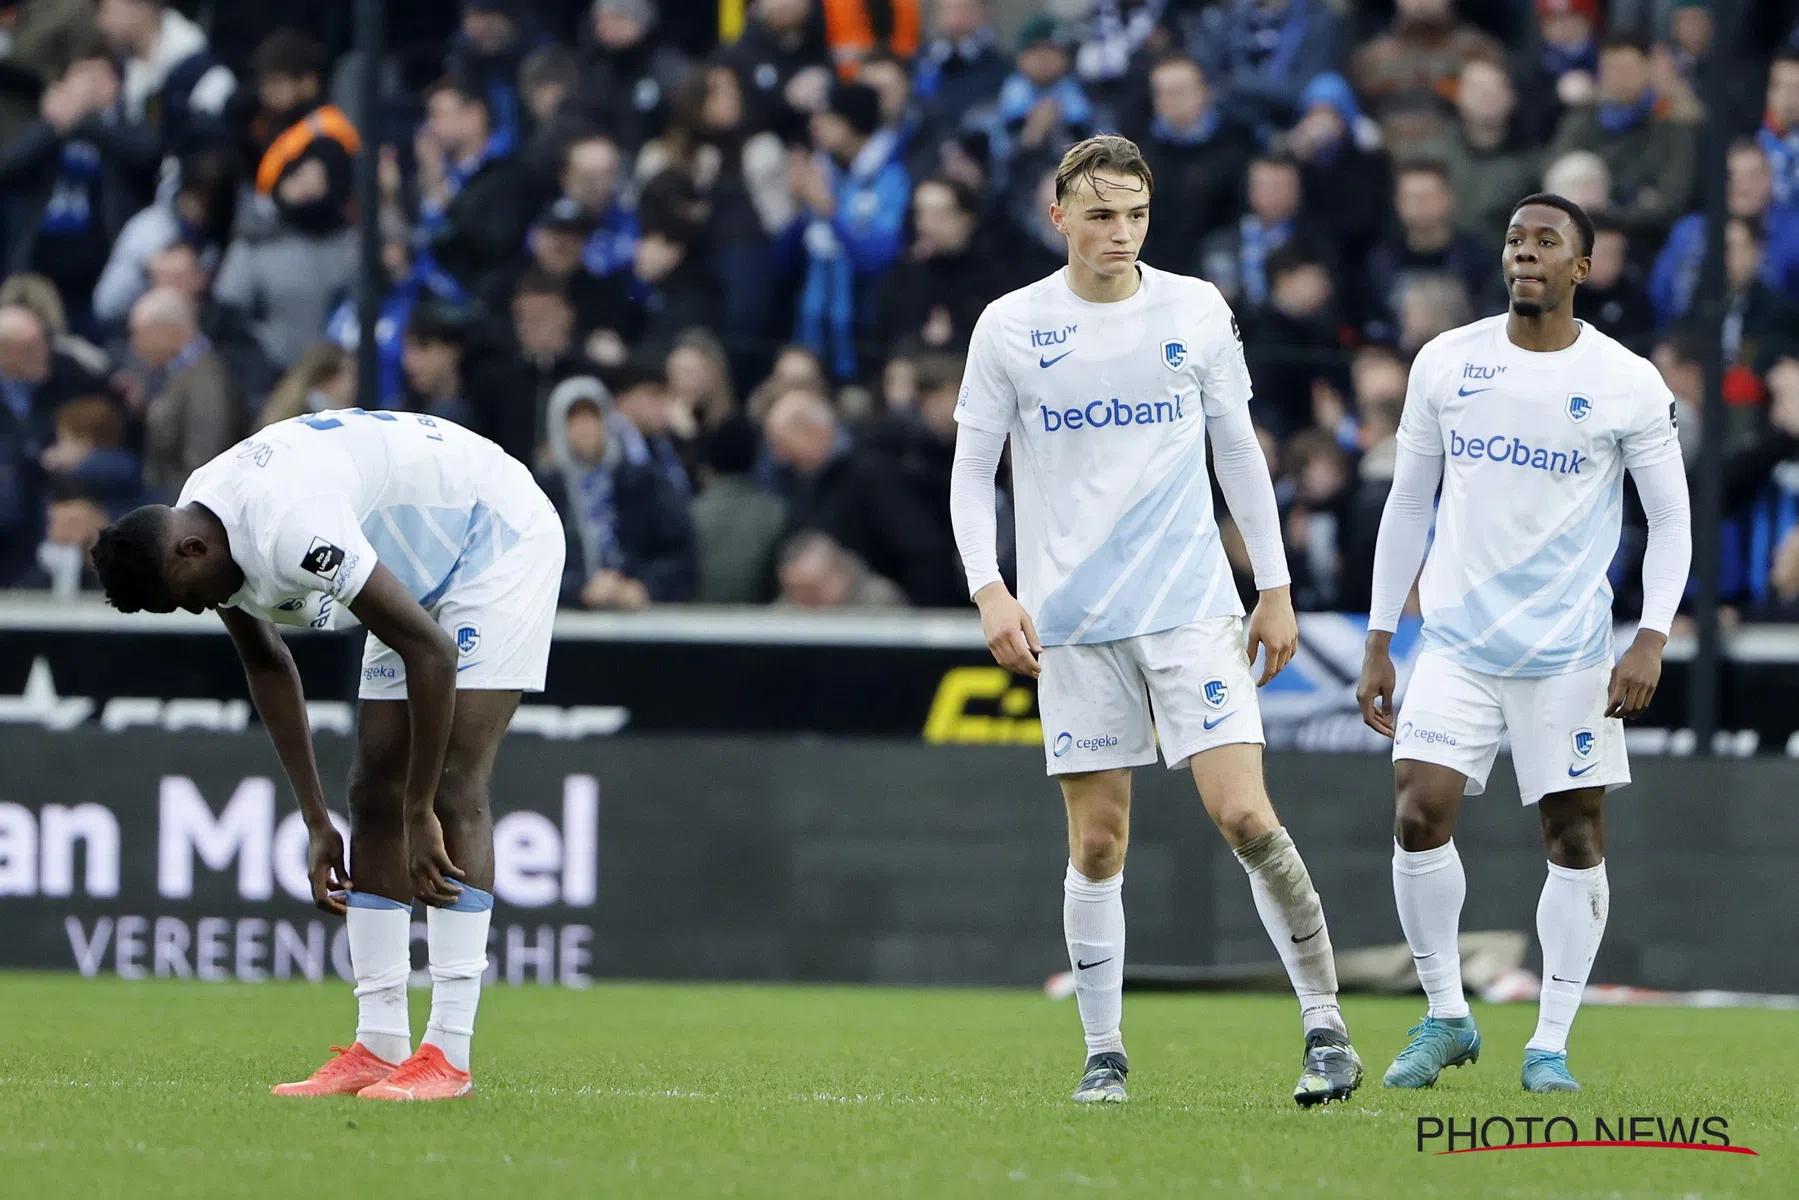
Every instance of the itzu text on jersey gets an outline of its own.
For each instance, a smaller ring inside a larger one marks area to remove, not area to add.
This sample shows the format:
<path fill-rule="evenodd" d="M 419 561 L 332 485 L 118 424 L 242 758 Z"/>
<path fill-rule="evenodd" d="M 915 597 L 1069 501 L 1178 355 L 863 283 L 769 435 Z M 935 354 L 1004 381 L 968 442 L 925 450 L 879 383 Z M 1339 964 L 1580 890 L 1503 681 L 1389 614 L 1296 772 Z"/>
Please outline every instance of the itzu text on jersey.
<path fill-rule="evenodd" d="M 1612 590 L 1607 574 L 1619 544 L 1624 469 L 1646 467 L 1680 456 L 1673 397 L 1653 366 L 1584 322 L 1572 347 L 1553 353 L 1526 352 L 1509 341 L 1503 314 L 1444 334 L 1422 349 L 1412 368 L 1398 439 L 1408 451 L 1444 459 L 1442 493 L 1420 587 L 1425 646 L 1474 671 L 1500 676 L 1541 677 L 1583 670 L 1612 660 Z"/>
<path fill-rule="evenodd" d="M 1010 435 L 1017 518 L 1020 596 L 1044 645 L 1106 642 L 1183 626 L 1203 618 L 1243 613 L 1218 534 L 1206 461 L 1205 419 L 1248 404 L 1252 391 L 1233 317 L 1218 290 L 1210 283 L 1141 266 L 1141 286 L 1129 300 L 1097 304 L 1077 298 L 1060 272 L 989 304 L 974 332 L 956 419 L 973 428 Z"/>

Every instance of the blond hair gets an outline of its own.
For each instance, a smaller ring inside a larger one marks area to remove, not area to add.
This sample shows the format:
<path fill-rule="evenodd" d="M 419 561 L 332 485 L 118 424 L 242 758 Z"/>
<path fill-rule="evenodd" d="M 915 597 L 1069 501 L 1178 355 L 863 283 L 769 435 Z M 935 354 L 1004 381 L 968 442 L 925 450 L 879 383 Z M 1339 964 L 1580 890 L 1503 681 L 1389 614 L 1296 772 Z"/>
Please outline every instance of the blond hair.
<path fill-rule="evenodd" d="M 271 392 L 254 428 L 260 429 L 271 424 L 310 412 L 309 394 L 342 372 L 353 367 L 354 361 L 350 354 L 335 342 L 321 341 L 307 349 Z"/>
<path fill-rule="evenodd" d="M 1070 148 L 1062 158 L 1055 175 L 1056 201 L 1061 204 L 1072 189 L 1080 183 L 1095 184 L 1099 172 L 1133 176 L 1141 180 L 1146 197 L 1153 192 L 1153 174 L 1139 147 L 1131 140 L 1122 136 L 1109 134 L 1089 137 Z"/>

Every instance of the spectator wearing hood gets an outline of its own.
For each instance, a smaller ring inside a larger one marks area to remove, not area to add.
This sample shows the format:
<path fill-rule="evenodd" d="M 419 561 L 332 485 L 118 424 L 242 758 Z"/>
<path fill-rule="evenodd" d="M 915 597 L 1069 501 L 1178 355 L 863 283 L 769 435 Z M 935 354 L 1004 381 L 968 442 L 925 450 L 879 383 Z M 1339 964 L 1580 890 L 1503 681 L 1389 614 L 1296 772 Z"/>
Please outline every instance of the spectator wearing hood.
<path fill-rule="evenodd" d="M 254 61 L 263 128 L 272 132 L 255 173 L 256 206 L 225 254 L 212 288 L 215 300 L 240 312 L 250 323 L 266 358 L 279 373 L 293 365 L 324 329 L 335 305 L 353 288 L 357 266 L 356 236 L 350 225 L 354 158 L 361 148 L 361 136 L 337 107 L 320 103 L 323 50 L 303 35 L 278 31 L 260 47 Z"/>
<path fill-rule="evenodd" d="M 1343 247 L 1347 266 L 1359 257 L 1384 229 L 1391 192 L 1387 164 L 1381 152 L 1362 149 L 1355 135 L 1362 116 L 1347 81 L 1341 75 L 1325 74 L 1310 82 L 1300 97 L 1300 121 L 1286 137 L 1288 151 L 1301 163 L 1305 210 L 1332 245 Z"/>
<path fill-rule="evenodd" d="M 494 125 L 485 93 L 460 80 L 445 78 L 427 93 L 428 120 L 415 141 L 421 199 L 416 233 L 419 263 L 443 270 L 471 296 L 489 296 L 503 281 L 522 244 L 529 221 L 528 196 L 523 169 L 515 157 L 516 141 Z"/>
<path fill-rule="evenodd" d="M 565 607 L 633 611 L 655 604 L 693 600 L 698 574 L 697 545 L 687 492 L 676 486 L 653 459 L 642 437 L 613 404 L 611 395 L 596 379 L 578 378 L 565 383 L 552 397 L 548 414 L 550 466 L 538 473 L 538 482 L 561 515 L 568 540 L 561 600 Z M 619 381 L 624 390 L 652 390 L 662 384 L 652 376 Z"/>
<path fill-rule="evenodd" d="M 115 109 L 120 85 L 115 67 L 96 38 L 88 42 L 60 78 L 43 91 L 41 117 L 0 148 L 0 189 L 5 189 L 6 271 L 35 271 L 49 278 L 75 302 L 78 324 L 90 330 L 87 302 L 104 270 L 113 244 L 152 191 L 158 155 L 156 144 L 145 128 L 120 120 Z"/>
<path fill-rule="evenodd" d="M 1516 113 L 1516 94 L 1503 67 L 1483 59 L 1472 59 L 1462 68 L 1456 99 L 1458 122 L 1445 136 L 1419 147 L 1418 156 L 1443 163 L 1457 198 L 1455 218 L 1458 229 L 1494 244 L 1508 223 L 1516 200 L 1532 191 L 1538 176 L 1538 152 L 1520 136 Z"/>
<path fill-rule="evenodd" d="M 1674 115 L 1671 104 L 1652 87 L 1648 48 L 1638 39 L 1619 37 L 1608 40 L 1601 53 L 1595 102 L 1567 111 L 1545 156 L 1551 162 L 1574 150 L 1589 150 L 1605 161 L 1611 177 L 1611 215 L 1632 232 L 1655 237 L 1663 236 L 1676 216 L 1685 211 L 1694 189 L 1697 126 Z"/>
<path fill-rule="evenodd" d="M 657 13 L 656 0 L 596 0 L 584 39 L 582 76 L 575 104 L 597 127 L 610 130 L 625 153 L 634 155 L 643 144 L 662 130 L 669 104 L 689 66 L 684 55 L 655 36 Z"/>
<path fill-rule="evenodd" d="M 1013 64 L 1001 49 L 986 0 L 939 0 L 934 11 L 935 35 L 923 49 L 914 81 L 915 93 L 928 109 L 951 124 L 995 103 Z"/>
<path fill-rule="evenodd" d="M 180 158 L 174 178 L 164 185 L 163 195 L 131 217 L 120 232 L 92 295 L 92 310 L 99 325 L 111 329 L 122 325 L 135 301 L 150 287 L 146 268 L 150 257 L 179 242 L 193 247 L 207 272 L 216 269 L 232 238 L 239 201 L 240 179 L 232 156 L 219 149 L 207 149 Z"/>
<path fill-rule="evenodd" d="M 1266 136 L 1292 125 L 1303 89 L 1308 81 L 1336 67 L 1340 21 L 1324 0 L 1231 0 L 1205 9 L 1187 19 L 1185 42 L 1204 68 L 1226 117 Z"/>
<path fill-rule="evenodd" d="M 753 131 L 772 131 L 789 140 L 803 137 L 807 117 L 822 107 L 831 83 L 830 55 L 822 21 L 815 19 L 811 0 L 754 0 L 753 13 L 737 41 L 722 51 L 722 61 L 738 74 Z"/>
<path fill-rule="evenodd" d="M 1395 18 L 1387 31 L 1361 46 L 1351 58 L 1351 74 L 1357 93 L 1366 98 L 1377 121 L 1417 106 L 1438 104 L 1452 98 L 1455 82 L 1464 64 L 1475 57 L 1502 64 L 1506 58 L 1504 46 L 1490 34 L 1457 18 L 1454 0 L 1397 0 Z M 1302 97 L 1300 109 L 1309 107 Z"/>
<path fill-rule="evenodd" d="M 1000 157 L 1013 158 L 1036 152 L 1060 156 L 1060 149 L 1095 132 L 1101 117 L 1072 69 L 1071 50 L 1077 31 L 1061 26 L 1053 16 L 1041 13 L 1027 17 L 1020 29 L 1015 72 L 1002 85 L 996 111 L 994 136 Z"/>
<path fill-rule="evenodd" d="M 223 115 L 238 85 L 233 72 L 213 55 L 203 30 L 164 0 L 100 0 L 97 11 L 97 27 L 124 57 L 124 71 L 120 102 L 124 119 L 147 123 L 157 135 L 163 154 L 179 154 L 198 147 L 202 141 L 223 135 Z"/>
<path fill-rule="evenodd" d="M 525 59 L 543 40 L 530 5 L 523 0 L 463 0 L 461 25 L 453 39 L 445 63 L 445 73 L 463 79 L 485 92 L 496 131 L 504 131 L 522 144 L 528 122 L 519 88 L 521 67 Z"/>
<path fill-rule="evenodd" d="M 896 156 L 898 136 L 879 127 L 879 96 L 864 84 L 837 84 L 832 91 L 829 109 L 812 118 L 813 156 L 792 161 L 792 190 L 806 208 L 785 233 L 783 241 L 789 260 L 803 256 L 804 268 L 795 339 L 827 359 L 833 374 L 840 380 L 853 380 L 858 374 L 857 340 L 871 329 L 875 308 L 874 288 L 901 252 L 905 218 L 912 187 L 905 168 Z"/>
<path fill-rule="evenodd" d="M 1255 148 L 1250 132 L 1230 121 L 1218 106 L 1205 73 L 1193 58 L 1176 52 L 1159 61 L 1149 74 L 1153 120 L 1139 144 L 1154 173 L 1159 203 L 1142 251 L 1147 259 L 1179 271 L 1194 260 L 1203 237 L 1233 219 L 1240 210 L 1240 181 Z"/>

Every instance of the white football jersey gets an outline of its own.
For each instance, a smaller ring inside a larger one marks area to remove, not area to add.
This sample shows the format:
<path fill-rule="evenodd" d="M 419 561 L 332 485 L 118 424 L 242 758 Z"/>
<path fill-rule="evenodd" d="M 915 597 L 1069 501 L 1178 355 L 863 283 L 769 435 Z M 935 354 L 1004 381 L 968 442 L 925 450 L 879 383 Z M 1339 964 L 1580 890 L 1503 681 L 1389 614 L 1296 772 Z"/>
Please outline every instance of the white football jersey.
<path fill-rule="evenodd" d="M 1673 397 L 1653 365 L 1584 322 L 1574 345 L 1553 353 L 1528 352 L 1511 343 L 1503 314 L 1443 334 L 1424 347 L 1413 364 L 1398 439 L 1410 451 L 1444 458 L 1442 493 L 1420 585 L 1424 646 L 1476 671 L 1500 676 L 1541 677 L 1574 672 L 1612 661 L 1612 590 L 1607 574 L 1619 545 L 1623 471 L 1680 458 Z"/>
<path fill-rule="evenodd" d="M 415 599 L 430 609 L 455 582 L 475 579 L 516 542 L 543 498 L 527 469 L 490 441 L 450 422 L 412 413 L 348 409 L 303 416 L 268 426 L 191 474 L 178 503 L 197 502 L 212 511 L 225 526 L 233 559 L 245 575 L 244 585 L 226 604 L 279 624 L 325 628 L 354 623 L 347 610 L 379 562 L 385 563 Z"/>
<path fill-rule="evenodd" d="M 1248 404 L 1252 392 L 1237 327 L 1228 305 L 1213 284 L 1140 265 L 1141 285 L 1132 298 L 1114 303 L 1090 303 L 1073 294 L 1062 271 L 989 304 L 975 329 L 955 417 L 972 428 L 1011 435 L 1021 602 L 1031 614 L 1043 645 L 1099 643 L 1176 628 L 1210 617 L 1243 614 L 1219 537 L 1206 461 L 1205 418 Z"/>

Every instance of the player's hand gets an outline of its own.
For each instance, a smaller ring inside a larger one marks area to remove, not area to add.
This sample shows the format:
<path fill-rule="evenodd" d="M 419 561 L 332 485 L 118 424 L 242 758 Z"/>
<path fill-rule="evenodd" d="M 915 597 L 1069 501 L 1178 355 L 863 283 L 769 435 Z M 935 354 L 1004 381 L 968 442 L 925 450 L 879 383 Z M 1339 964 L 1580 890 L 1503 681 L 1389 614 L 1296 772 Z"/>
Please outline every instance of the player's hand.
<path fill-rule="evenodd" d="M 1635 718 L 1645 712 L 1658 687 L 1662 669 L 1662 653 L 1666 640 L 1664 634 L 1641 630 L 1615 667 L 1610 679 L 1606 718 Z"/>
<path fill-rule="evenodd" d="M 324 827 L 310 831 L 309 877 L 315 906 L 322 911 L 340 916 L 346 915 L 347 909 L 344 894 L 351 890 L 352 882 L 345 865 L 346 860 L 343 840 L 336 828 L 327 823 Z"/>
<path fill-rule="evenodd" d="M 975 598 L 981 612 L 983 632 L 988 647 L 998 663 L 1016 674 L 1037 678 L 1042 673 L 1039 658 L 1042 648 L 1030 616 L 1021 603 L 1011 595 L 1003 583 L 992 583 L 981 589 Z"/>
<path fill-rule="evenodd" d="M 1393 699 L 1396 688 L 1396 671 L 1388 650 L 1389 633 L 1370 632 L 1356 695 L 1365 724 L 1376 732 L 1388 738 L 1393 738 L 1395 732 Z"/>
<path fill-rule="evenodd" d="M 431 905 L 442 907 L 455 903 L 460 896 L 460 889 L 451 880 L 461 880 L 465 875 L 450 859 L 444 845 L 441 825 L 434 814 L 428 813 L 408 819 L 408 870 L 415 897 Z"/>
<path fill-rule="evenodd" d="M 1256 686 L 1265 686 L 1285 667 L 1295 654 L 1299 641 L 1299 632 L 1288 586 L 1262 591 L 1248 626 L 1247 654 L 1253 666 L 1259 647 L 1266 651 L 1265 666 Z"/>

